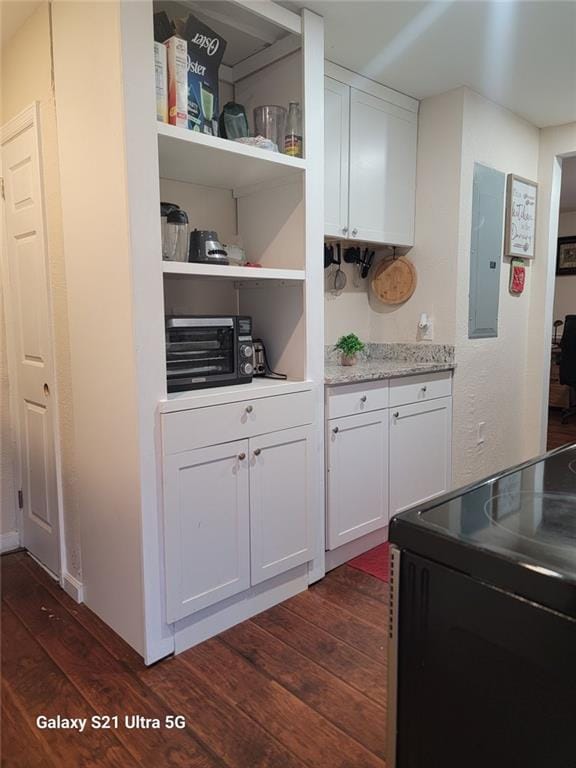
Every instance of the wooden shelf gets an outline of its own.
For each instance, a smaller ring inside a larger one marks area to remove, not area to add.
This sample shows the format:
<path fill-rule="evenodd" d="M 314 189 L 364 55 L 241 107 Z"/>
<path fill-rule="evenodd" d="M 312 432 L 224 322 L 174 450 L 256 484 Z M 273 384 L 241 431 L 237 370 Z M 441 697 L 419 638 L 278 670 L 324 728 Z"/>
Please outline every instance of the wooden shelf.
<path fill-rule="evenodd" d="M 180 275 L 210 279 L 229 279 L 240 281 L 278 281 L 296 283 L 303 282 L 305 278 L 305 271 L 296 269 L 256 268 L 241 266 L 220 265 L 197 263 L 162 261 L 164 275 Z"/>
<path fill-rule="evenodd" d="M 236 190 L 301 174 L 305 169 L 305 160 L 270 151 L 158 122 L 159 177 L 206 186 Z"/>

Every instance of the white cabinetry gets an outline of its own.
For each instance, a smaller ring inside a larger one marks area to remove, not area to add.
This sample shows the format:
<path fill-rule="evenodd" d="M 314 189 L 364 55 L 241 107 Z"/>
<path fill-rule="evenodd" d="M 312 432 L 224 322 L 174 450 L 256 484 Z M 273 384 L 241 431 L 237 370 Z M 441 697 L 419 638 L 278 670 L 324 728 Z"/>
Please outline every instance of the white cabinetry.
<path fill-rule="evenodd" d="M 350 91 L 350 87 L 331 78 L 325 78 L 324 142 L 325 152 L 325 235 L 337 237 L 347 237 L 348 233 L 349 150 Z"/>
<path fill-rule="evenodd" d="M 329 567 L 334 567 L 380 542 L 385 534 L 376 532 L 386 527 L 394 514 L 414 505 L 425 502 L 451 488 L 451 438 L 452 382 L 451 371 L 404 377 L 385 381 L 336 386 L 327 390 L 326 412 L 328 416 L 326 440 L 327 476 L 327 549 L 331 552 Z"/>
<path fill-rule="evenodd" d="M 311 477 L 309 467 L 309 459 L 311 431 L 309 427 L 300 427 L 261 436 L 250 441 L 250 519 L 251 541 L 251 584 L 255 585 L 308 561 L 312 558 Z"/>
<path fill-rule="evenodd" d="M 402 406 L 390 409 L 390 513 L 393 515 L 419 503 L 422 503 L 449 489 L 451 477 L 451 419 L 452 397 L 442 397 L 425 402 Z"/>
<path fill-rule="evenodd" d="M 311 392 L 302 392 L 219 406 L 202 407 L 163 415 L 164 473 L 164 511 L 167 619 L 172 623 L 308 562 L 313 558 L 313 514 L 311 472 L 311 447 L 312 427 L 304 422 L 310 421 Z M 218 409 L 224 409 L 228 424 L 226 430 L 214 430 L 213 441 L 227 437 L 228 442 L 204 447 L 207 437 L 205 419 L 214 413 L 214 425 L 223 426 L 217 419 Z M 292 422 L 303 426 L 287 429 L 277 428 L 285 414 L 289 414 Z"/>
<path fill-rule="evenodd" d="M 248 440 L 244 440 L 190 451 L 166 457 L 164 468 L 165 506 L 165 538 L 168 621 L 174 621 L 247 589 L 250 583 Z"/>
<path fill-rule="evenodd" d="M 363 414 L 329 420 L 327 437 L 328 473 L 327 491 L 328 495 L 327 549 L 332 550 L 357 538 L 388 525 L 388 426 L 387 411 L 380 410 Z"/>
<path fill-rule="evenodd" d="M 378 243 L 413 246 L 414 236 L 417 132 L 417 102 L 384 88 L 370 87 L 383 95 L 375 95 L 330 77 L 325 77 L 325 235 L 334 237 Z M 361 84 L 363 79 L 358 76 L 353 81 Z M 331 65 L 331 70 L 340 70 Z M 400 102 L 395 104 L 395 95 Z"/>

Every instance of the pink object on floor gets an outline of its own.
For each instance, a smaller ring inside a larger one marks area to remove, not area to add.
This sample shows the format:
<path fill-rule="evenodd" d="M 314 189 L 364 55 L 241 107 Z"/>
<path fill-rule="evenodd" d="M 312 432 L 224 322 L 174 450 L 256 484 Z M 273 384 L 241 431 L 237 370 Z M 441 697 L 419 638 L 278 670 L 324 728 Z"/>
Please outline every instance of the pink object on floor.
<path fill-rule="evenodd" d="M 386 542 L 349 561 L 347 565 L 351 566 L 375 577 L 382 581 L 389 582 L 389 543 Z"/>

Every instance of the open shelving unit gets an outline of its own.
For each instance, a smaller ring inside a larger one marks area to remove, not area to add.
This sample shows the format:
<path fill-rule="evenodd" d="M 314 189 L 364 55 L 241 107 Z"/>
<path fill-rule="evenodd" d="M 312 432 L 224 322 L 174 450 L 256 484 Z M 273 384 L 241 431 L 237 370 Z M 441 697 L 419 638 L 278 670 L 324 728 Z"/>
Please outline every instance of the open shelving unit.
<path fill-rule="evenodd" d="M 172 262 L 165 261 L 163 265 L 163 271 L 165 275 L 184 276 L 216 280 L 253 281 L 276 281 L 290 283 L 301 283 L 305 280 L 306 274 L 305 270 L 293 269 L 286 269 L 224 265 L 217 265 L 198 263 Z"/>
<path fill-rule="evenodd" d="M 157 123 L 160 174 L 163 178 L 205 186 L 235 190 L 300 175 L 305 169 L 305 160 L 288 156 L 283 154 L 208 135 L 163 123 Z"/>

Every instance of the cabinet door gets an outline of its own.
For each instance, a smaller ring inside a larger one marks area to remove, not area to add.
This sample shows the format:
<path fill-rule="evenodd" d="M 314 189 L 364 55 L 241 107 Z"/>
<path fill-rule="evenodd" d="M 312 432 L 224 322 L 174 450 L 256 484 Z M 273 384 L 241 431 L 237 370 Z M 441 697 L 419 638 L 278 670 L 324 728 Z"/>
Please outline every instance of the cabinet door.
<path fill-rule="evenodd" d="M 417 127 L 417 114 L 351 88 L 350 136 L 350 183 L 349 224 L 352 237 L 356 239 L 400 245 L 413 245 L 414 233 Z"/>
<path fill-rule="evenodd" d="M 164 460 L 165 536 L 167 598 L 167 620 L 172 622 L 242 591 L 250 587 L 249 493 L 248 441 L 244 440 L 167 456 Z"/>
<path fill-rule="evenodd" d="M 332 549 L 387 525 L 388 521 L 388 411 L 382 410 L 328 421 L 327 452 L 328 475 L 327 548 Z"/>
<path fill-rule="evenodd" d="M 349 129 L 350 87 L 330 78 L 325 78 L 325 126 L 324 130 L 325 142 L 325 235 L 340 237 L 347 235 L 348 228 Z"/>
<path fill-rule="evenodd" d="M 409 405 L 390 409 L 390 507 L 391 515 L 395 514 L 449 490 L 451 479 L 451 420 L 452 398 L 446 397 L 419 404 Z"/>
<path fill-rule="evenodd" d="M 309 427 L 301 427 L 264 435 L 250 440 L 250 500 L 251 554 L 251 581 L 254 585 L 313 559 L 312 537 L 311 482 L 309 463 L 311 446 L 311 431 Z"/>

